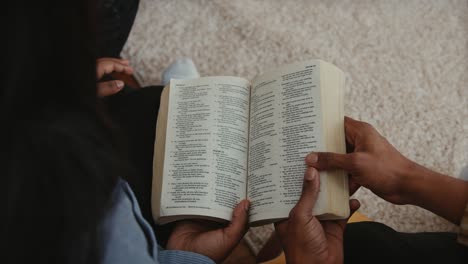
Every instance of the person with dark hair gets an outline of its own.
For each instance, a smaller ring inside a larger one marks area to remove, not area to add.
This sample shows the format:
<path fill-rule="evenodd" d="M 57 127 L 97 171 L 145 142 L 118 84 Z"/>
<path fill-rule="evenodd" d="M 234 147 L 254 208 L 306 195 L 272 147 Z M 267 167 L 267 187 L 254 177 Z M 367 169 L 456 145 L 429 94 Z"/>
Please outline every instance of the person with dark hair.
<path fill-rule="evenodd" d="M 2 263 L 182 263 L 209 263 L 222 261 L 242 237 L 246 230 L 248 202 L 241 202 L 234 211 L 232 222 L 226 226 L 204 222 L 187 221 L 179 224 L 170 236 L 166 251 L 159 247 L 150 224 L 142 217 L 136 198 L 125 179 L 136 179 L 139 172 L 132 160 L 128 158 L 124 137 L 126 130 L 119 132 L 125 118 L 117 118 L 118 110 L 122 110 L 137 98 L 146 98 L 147 102 L 159 102 L 158 92 L 153 89 L 128 94 L 125 99 L 109 98 L 110 103 L 98 98 L 97 76 L 113 71 L 132 72 L 125 61 L 115 60 L 103 66 L 96 59 L 96 47 L 94 27 L 94 4 L 86 1 L 56 1 L 52 8 L 46 4 L 36 5 L 22 1 L 11 3 L 5 17 L 8 23 L 2 23 L 3 33 L 8 36 L 3 63 L 9 67 L 1 72 L 0 99 L 0 121 L 2 125 L 0 132 L 0 174 L 4 182 L 6 197 L 3 201 L 7 214 L 2 219 Z M 106 112 L 112 105 L 116 106 L 113 117 Z M 155 120 L 157 108 L 151 112 Z M 152 110 L 158 104 L 151 104 Z"/>
<path fill-rule="evenodd" d="M 122 170 L 112 132 L 96 96 L 95 47 L 89 22 L 91 18 L 86 1 L 57 1 L 53 9 L 48 5 L 34 5 L 21 1 L 10 3 L 3 18 L 9 23 L 2 23 L 3 34 L 8 37 L 4 42 L 5 47 L 2 64 L 8 66 L 0 74 L 0 122 L 3 126 L 0 130 L 0 168 L 6 199 L 2 199 L 7 214 L 2 219 L 2 263 L 98 263 L 99 257 L 100 239 L 96 227 L 110 205 L 109 200 L 118 181 L 118 175 Z"/>

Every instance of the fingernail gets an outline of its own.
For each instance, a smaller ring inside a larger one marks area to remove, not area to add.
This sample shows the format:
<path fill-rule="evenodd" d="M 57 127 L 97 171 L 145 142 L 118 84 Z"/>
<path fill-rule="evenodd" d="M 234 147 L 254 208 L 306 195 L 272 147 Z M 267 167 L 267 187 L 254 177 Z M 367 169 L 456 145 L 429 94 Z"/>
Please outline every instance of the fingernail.
<path fill-rule="evenodd" d="M 243 206 L 245 211 L 247 212 L 249 209 L 249 201 L 247 200 L 245 200 Z"/>
<path fill-rule="evenodd" d="M 309 167 L 306 171 L 305 175 L 305 179 L 308 181 L 313 181 L 315 179 L 316 175 L 316 171 L 314 169 L 310 168 Z"/>
<path fill-rule="evenodd" d="M 307 160 L 307 162 L 312 163 L 316 163 L 318 160 L 318 155 L 315 153 L 312 153 L 308 154 L 306 158 Z"/>
<path fill-rule="evenodd" d="M 116 81 L 116 84 L 117 88 L 121 89 L 122 88 L 124 87 L 124 82 L 120 81 Z"/>

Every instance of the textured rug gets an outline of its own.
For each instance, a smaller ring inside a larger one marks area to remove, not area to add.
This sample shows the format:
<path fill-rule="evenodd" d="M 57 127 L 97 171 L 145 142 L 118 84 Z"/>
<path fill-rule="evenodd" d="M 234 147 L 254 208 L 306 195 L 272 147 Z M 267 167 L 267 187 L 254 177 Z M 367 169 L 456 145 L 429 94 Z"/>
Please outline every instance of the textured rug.
<path fill-rule="evenodd" d="M 456 177 L 468 160 L 468 1 L 429 1 L 404 0 L 396 1 L 330 1 L 230 0 L 206 1 L 142 0 L 135 24 L 122 55 L 130 60 L 142 85 L 159 84 L 162 70 L 178 57 L 192 57 L 202 75 L 230 75 L 251 78 L 264 71 L 283 64 L 317 58 L 332 62 L 347 73 L 345 110 L 347 115 L 371 123 L 405 155 L 413 160 L 430 168 Z M 425 210 L 412 206 L 395 206 L 384 201 L 364 188 L 354 195 L 362 202 L 361 212 L 373 219 L 386 224 L 400 231 L 408 232 L 454 230 L 454 226 Z M 272 231 L 271 225 L 253 229 L 245 237 L 256 253 Z"/>

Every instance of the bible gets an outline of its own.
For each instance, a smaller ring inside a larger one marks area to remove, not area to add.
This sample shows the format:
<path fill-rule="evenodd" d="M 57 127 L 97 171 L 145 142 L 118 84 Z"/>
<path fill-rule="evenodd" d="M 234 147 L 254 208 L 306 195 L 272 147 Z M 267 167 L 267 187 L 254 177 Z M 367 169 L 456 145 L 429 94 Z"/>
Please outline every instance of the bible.
<path fill-rule="evenodd" d="M 220 221 L 229 221 L 234 207 L 243 199 L 250 199 L 249 222 L 250 226 L 257 226 L 285 219 L 300 197 L 306 164 L 304 160 L 307 154 L 313 151 L 346 152 L 344 129 L 344 73 L 334 65 L 321 60 L 313 60 L 284 66 L 257 76 L 251 81 L 242 78 L 222 76 L 182 80 L 172 79 L 162 92 L 157 122 L 153 164 L 152 211 L 156 223 L 163 224 L 183 219 L 199 218 Z M 321 220 L 348 218 L 349 214 L 348 176 L 343 170 L 320 171 L 320 187 L 319 196 L 313 212 Z"/>

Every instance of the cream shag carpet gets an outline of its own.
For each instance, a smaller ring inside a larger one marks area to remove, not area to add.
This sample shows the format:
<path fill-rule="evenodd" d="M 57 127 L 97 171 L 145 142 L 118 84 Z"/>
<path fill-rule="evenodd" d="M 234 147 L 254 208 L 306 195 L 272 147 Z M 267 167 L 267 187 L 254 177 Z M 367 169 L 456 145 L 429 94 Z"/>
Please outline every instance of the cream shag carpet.
<path fill-rule="evenodd" d="M 162 70 L 178 57 L 192 57 L 202 76 L 215 75 L 230 75 L 251 78 L 264 71 L 283 64 L 317 58 L 332 62 L 347 73 L 345 113 L 350 116 L 371 123 L 405 155 L 413 160 L 430 168 L 457 177 L 467 161 L 468 147 L 468 1 L 423 0 L 377 1 L 367 0 L 329 1 L 231 0 L 207 1 L 142 0 L 135 24 L 121 56 L 130 59 L 141 85 L 159 84 Z M 384 201 L 364 188 L 355 195 L 362 203 L 360 211 L 376 221 L 382 222 L 400 231 L 408 232 L 454 230 L 454 226 L 425 210 L 412 206 L 395 206 Z M 258 251 L 272 230 L 271 225 L 250 230 L 246 237 L 254 252 Z"/>

